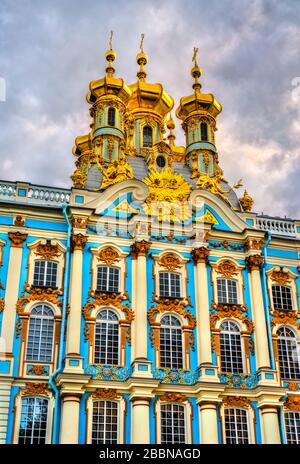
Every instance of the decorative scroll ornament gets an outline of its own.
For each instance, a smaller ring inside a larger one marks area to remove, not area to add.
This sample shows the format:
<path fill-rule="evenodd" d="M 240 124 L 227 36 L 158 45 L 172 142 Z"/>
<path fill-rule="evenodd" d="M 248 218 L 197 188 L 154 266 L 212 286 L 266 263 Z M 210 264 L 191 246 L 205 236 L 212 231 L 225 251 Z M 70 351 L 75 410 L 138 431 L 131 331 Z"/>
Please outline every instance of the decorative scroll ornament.
<path fill-rule="evenodd" d="M 154 298 L 154 301 L 157 302 L 157 305 L 151 307 L 148 313 L 148 319 L 151 325 L 155 325 L 156 321 L 156 318 L 159 313 L 168 312 L 174 312 L 182 316 L 188 320 L 188 324 L 185 328 L 193 330 L 196 325 L 196 318 L 188 311 L 183 308 L 191 305 L 188 299 L 184 300 L 163 298 Z"/>
<path fill-rule="evenodd" d="M 80 189 L 84 188 L 85 180 L 86 182 L 87 177 L 86 173 L 84 173 L 82 168 L 77 168 L 71 177 L 71 179 L 73 182 L 74 187 Z"/>
<path fill-rule="evenodd" d="M 288 311 L 273 310 L 271 308 L 270 312 L 273 317 L 270 323 L 273 328 L 276 325 L 284 324 L 285 325 L 292 325 L 300 329 L 300 323 L 298 323 L 298 320 L 300 316 L 299 311 L 291 311 L 293 310 Z"/>
<path fill-rule="evenodd" d="M 87 237 L 80 233 L 78 234 L 73 234 L 71 238 L 73 251 L 74 250 L 80 250 L 82 251 L 85 246 L 87 241 Z"/>
<path fill-rule="evenodd" d="M 288 396 L 285 402 L 284 403 L 284 407 L 287 409 L 296 411 L 300 411 L 300 396 L 296 395 L 288 395 Z"/>
<path fill-rule="evenodd" d="M 8 234 L 10 241 L 11 239 L 11 246 L 17 248 L 21 248 L 23 247 L 23 243 L 26 239 L 27 238 L 27 234 L 25 234 L 18 232 L 11 232 Z"/>
<path fill-rule="evenodd" d="M 237 244 L 231 243 L 226 240 L 225 240 L 221 242 L 214 242 L 209 244 L 210 248 L 221 249 L 232 251 L 243 251 L 244 249 L 244 245 L 242 244 Z"/>
<path fill-rule="evenodd" d="M 218 265 L 216 269 L 217 274 L 221 274 L 225 277 L 230 278 L 238 274 L 236 265 L 231 261 L 229 260 L 222 260 Z"/>
<path fill-rule="evenodd" d="M 100 189 L 104 189 L 116 183 L 129 179 L 133 179 L 134 177 L 133 171 L 131 166 L 127 161 L 125 156 L 123 156 L 118 160 L 116 160 L 110 165 L 105 169 L 101 168 L 101 172 L 103 176 L 102 183 Z"/>
<path fill-rule="evenodd" d="M 96 399 L 100 399 L 113 400 L 121 397 L 117 392 L 115 389 L 107 388 L 97 388 L 93 394 L 92 393 L 92 397 Z"/>
<path fill-rule="evenodd" d="M 261 250 L 264 244 L 265 243 L 261 240 L 248 240 L 245 244 L 245 251 L 252 250 Z"/>
<path fill-rule="evenodd" d="M 47 374 L 48 372 L 45 368 L 45 366 L 41 365 L 34 365 L 29 368 L 31 369 L 28 369 L 28 373 L 32 375 L 36 375 L 39 376 Z"/>
<path fill-rule="evenodd" d="M 288 381 L 287 387 L 290 391 L 294 391 L 295 392 L 300 390 L 299 385 L 297 381 L 290 381 L 289 383 Z"/>
<path fill-rule="evenodd" d="M 61 253 L 59 249 L 58 245 L 52 245 L 50 240 L 47 240 L 46 244 L 38 244 L 34 251 L 35 255 L 41 257 L 46 260 L 52 260 L 58 257 Z"/>
<path fill-rule="evenodd" d="M 206 263 L 209 255 L 209 249 L 208 249 L 205 247 L 198 247 L 200 248 L 193 249 L 192 252 L 192 257 L 194 261 L 195 264 L 202 263 Z"/>
<path fill-rule="evenodd" d="M 186 401 L 187 401 L 187 397 L 184 395 L 178 392 L 167 392 L 160 396 L 159 395 L 159 400 L 165 402 L 171 402 L 182 403 Z"/>
<path fill-rule="evenodd" d="M 202 222 L 210 224 L 219 224 L 219 223 L 215 216 L 208 210 L 206 210 L 205 214 L 196 218 L 196 222 Z"/>
<path fill-rule="evenodd" d="M 281 269 L 279 270 L 273 270 L 270 275 L 270 278 L 279 285 L 286 285 L 290 284 L 292 280 L 289 274 L 289 272 L 285 272 Z"/>
<path fill-rule="evenodd" d="M 107 247 L 102 249 L 101 249 L 98 255 L 98 260 L 108 265 L 114 264 L 116 262 L 120 260 L 118 252 L 113 248 L 111 247 Z"/>
<path fill-rule="evenodd" d="M 206 173 L 201 174 L 197 182 L 196 187 L 200 189 L 204 189 L 209 191 L 214 194 L 219 196 L 221 198 L 232 208 L 232 204 L 226 196 L 234 189 L 237 189 L 242 186 L 242 181 L 240 180 L 236 182 L 233 186 L 226 189 L 221 188 L 221 181 L 224 181 L 222 168 L 218 167 L 214 176 L 211 177 Z"/>
<path fill-rule="evenodd" d="M 157 216 L 160 221 L 164 220 L 179 221 L 183 221 L 191 217 L 192 211 L 185 204 L 192 190 L 192 186 L 188 184 L 182 175 L 174 172 L 171 167 L 166 167 L 159 172 L 156 171 L 152 168 L 149 169 L 148 177 L 144 178 L 143 181 L 149 188 L 149 193 L 144 205 L 144 211 L 148 214 L 155 216 Z"/>
<path fill-rule="evenodd" d="M 25 385 L 25 389 L 21 389 L 21 394 L 24 395 L 46 395 L 49 393 L 48 388 L 48 384 L 46 383 L 32 382 L 26 382 Z"/>
<path fill-rule="evenodd" d="M 246 263 L 248 268 L 250 272 L 254 270 L 259 270 L 263 264 L 264 260 L 263 256 L 259 255 L 252 255 L 246 258 Z"/>
<path fill-rule="evenodd" d="M 88 219 L 84 217 L 82 217 L 76 216 L 78 217 L 74 217 L 72 223 L 73 227 L 76 228 L 85 229 L 87 225 L 88 221 Z"/>
<path fill-rule="evenodd" d="M 214 312 L 210 317 L 211 324 L 211 328 L 214 329 L 217 321 L 221 319 L 228 318 L 236 318 L 242 321 L 246 325 L 248 334 L 253 333 L 254 329 L 254 323 L 244 314 L 247 313 L 247 308 L 243 305 L 229 305 L 218 303 L 220 304 L 213 303 L 212 308 Z"/>
<path fill-rule="evenodd" d="M 250 196 L 246 190 L 245 189 L 243 196 L 244 197 L 239 198 L 239 200 L 244 211 L 247 212 L 251 212 L 253 205 L 254 205 L 254 201 L 251 196 Z"/>
<path fill-rule="evenodd" d="M 24 313 L 25 308 L 28 303 L 32 301 L 41 301 L 45 302 L 46 301 L 54 304 L 60 307 L 62 306 L 62 301 L 58 300 L 58 296 L 62 295 L 62 290 L 57 290 L 38 288 L 30 288 L 27 297 L 23 294 L 18 300 L 16 306 L 17 313 L 20 315 Z"/>
<path fill-rule="evenodd" d="M 250 407 L 251 403 L 250 399 L 246 397 L 240 396 L 227 396 L 223 398 L 222 404 L 226 407 L 235 407 L 246 408 Z"/>
<path fill-rule="evenodd" d="M 176 255 L 172 253 L 167 253 L 169 254 L 165 254 L 159 259 L 158 263 L 160 266 L 165 268 L 170 271 L 173 271 L 182 267 L 182 264 L 180 260 Z"/>

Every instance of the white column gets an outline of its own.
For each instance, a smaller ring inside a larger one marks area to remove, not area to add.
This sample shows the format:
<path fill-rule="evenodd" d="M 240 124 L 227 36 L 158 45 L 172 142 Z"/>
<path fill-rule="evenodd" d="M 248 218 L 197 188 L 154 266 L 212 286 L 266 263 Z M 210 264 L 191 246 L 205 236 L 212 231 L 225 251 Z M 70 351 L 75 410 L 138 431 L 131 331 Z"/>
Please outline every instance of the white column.
<path fill-rule="evenodd" d="M 281 444 L 280 430 L 279 425 L 278 409 L 276 407 L 272 406 L 265 405 L 265 406 L 260 407 L 261 416 L 262 420 L 263 438 L 263 444 Z"/>
<path fill-rule="evenodd" d="M 131 399 L 132 403 L 132 428 L 131 432 L 132 440 L 132 444 L 150 444 L 150 418 L 149 411 L 150 407 L 149 404 L 152 398 L 144 397 L 134 397 Z"/>
<path fill-rule="evenodd" d="M 81 317 L 82 309 L 82 283 L 83 249 L 87 241 L 87 237 L 81 234 L 72 235 L 72 243 L 73 249 L 71 267 L 69 299 L 70 309 L 70 313 L 68 318 L 66 351 L 67 355 L 69 353 L 79 354 L 80 352 Z"/>
<path fill-rule="evenodd" d="M 260 274 L 260 267 L 263 262 L 263 257 L 259 255 L 252 255 L 247 258 L 247 263 L 249 271 L 251 289 L 252 305 L 252 311 L 254 322 L 254 331 L 256 355 L 257 369 L 264 368 L 270 368 L 270 360 L 268 340 L 263 298 Z"/>
<path fill-rule="evenodd" d="M 27 235 L 19 232 L 12 232 L 8 234 L 11 241 L 7 280 L 5 291 L 5 303 L 3 315 L 1 336 L 4 342 L 5 350 L 8 353 L 12 353 L 13 347 L 16 318 L 16 305 L 18 298 L 21 268 L 22 261 L 23 243 L 26 239 Z"/>
<path fill-rule="evenodd" d="M 75 394 L 70 393 L 66 394 L 63 394 L 62 401 L 61 423 L 60 436 L 60 444 L 78 444 L 79 426 L 80 400 L 80 394 Z"/>
<path fill-rule="evenodd" d="M 210 317 L 209 310 L 209 298 L 208 289 L 207 268 L 206 264 L 209 253 L 209 249 L 202 247 L 193 250 L 192 254 L 196 267 L 195 278 L 196 298 L 197 330 L 198 356 L 199 364 L 212 363 L 211 342 Z"/>
<path fill-rule="evenodd" d="M 218 434 L 217 413 L 217 404 L 208 401 L 204 401 L 200 403 L 200 444 L 218 444 Z"/>
<path fill-rule="evenodd" d="M 136 271 L 135 278 L 136 276 L 135 287 L 136 303 L 135 305 L 136 309 L 134 323 L 135 360 L 140 358 L 147 359 L 147 343 L 148 339 L 147 330 L 147 267 L 146 256 L 151 244 L 143 240 L 132 245 L 131 249 L 132 251 L 132 259 L 136 259 Z"/>

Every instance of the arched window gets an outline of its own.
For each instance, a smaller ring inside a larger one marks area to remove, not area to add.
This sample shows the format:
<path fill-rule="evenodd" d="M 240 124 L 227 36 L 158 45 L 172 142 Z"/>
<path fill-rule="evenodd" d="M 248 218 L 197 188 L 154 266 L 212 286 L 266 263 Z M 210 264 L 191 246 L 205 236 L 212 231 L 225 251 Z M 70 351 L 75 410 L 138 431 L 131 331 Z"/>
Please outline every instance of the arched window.
<path fill-rule="evenodd" d="M 119 407 L 118 402 L 114 401 L 101 400 L 93 402 L 92 430 L 92 444 L 117 444 L 119 441 L 118 437 L 119 417 Z"/>
<path fill-rule="evenodd" d="M 173 272 L 160 272 L 159 275 L 159 293 L 161 297 L 181 298 L 181 275 Z"/>
<path fill-rule="evenodd" d="M 300 444 L 300 412 L 298 411 L 288 411 L 284 413 L 285 424 L 285 428 L 287 444 Z"/>
<path fill-rule="evenodd" d="M 287 327 L 280 327 L 277 332 L 278 337 L 277 341 L 278 345 L 278 355 L 280 370 L 280 374 L 282 379 L 292 380 L 290 379 L 300 380 L 300 365 L 299 354 L 297 348 L 296 336 L 292 330 Z"/>
<path fill-rule="evenodd" d="M 115 312 L 109 309 L 102 309 L 98 314 L 96 320 L 95 335 L 94 358 L 94 363 L 99 364 L 118 365 L 119 361 L 119 320 Z"/>
<path fill-rule="evenodd" d="M 160 412 L 161 420 L 161 444 L 182 444 L 186 443 L 186 425 L 185 410 L 185 406 L 179 404 L 167 403 L 165 404 L 161 404 Z"/>
<path fill-rule="evenodd" d="M 149 126 L 144 126 L 143 129 L 143 146 L 146 147 L 152 147 L 153 143 L 153 139 L 152 128 Z"/>
<path fill-rule="evenodd" d="M 273 305 L 275 310 L 293 310 L 292 292 L 290 287 L 285 286 L 281 285 L 273 285 L 272 287 L 272 291 Z"/>
<path fill-rule="evenodd" d="M 208 139 L 208 128 L 206 123 L 202 122 L 200 126 L 201 132 L 201 141 L 207 141 Z"/>
<path fill-rule="evenodd" d="M 221 331 L 220 336 L 221 367 L 222 373 L 235 373 L 233 374 L 243 373 L 243 359 L 241 337 L 240 330 L 238 326 L 235 322 L 231 321 L 224 321 L 220 327 Z"/>
<path fill-rule="evenodd" d="M 35 260 L 34 267 L 34 271 L 33 284 L 34 286 L 43 287 L 53 288 L 57 286 L 57 270 L 58 266 L 56 262 L 51 261 L 39 260 Z"/>
<path fill-rule="evenodd" d="M 231 304 L 238 304 L 238 296 L 237 283 L 235 280 L 227 279 L 217 279 L 217 291 L 218 303 Z"/>
<path fill-rule="evenodd" d="M 161 319 L 160 338 L 160 367 L 164 368 L 179 369 L 183 368 L 183 352 L 182 333 L 182 329 L 180 320 L 176 316 L 170 315 L 166 315 Z"/>
<path fill-rule="evenodd" d="M 47 430 L 48 408 L 48 400 L 44 398 L 36 397 L 26 397 L 22 399 L 18 444 L 46 444 Z"/>
<path fill-rule="evenodd" d="M 249 433 L 248 416 L 247 411 L 243 409 L 233 408 L 225 408 L 224 412 L 225 432 L 225 438 L 226 444 L 249 444 Z"/>
<path fill-rule="evenodd" d="M 110 107 L 108 110 L 108 125 L 114 127 L 115 125 L 115 118 L 116 112 L 115 108 Z"/>
<path fill-rule="evenodd" d="M 96 290 L 98 291 L 109 292 L 119 292 L 119 282 L 120 272 L 119 268 L 112 267 L 106 266 L 98 266 L 97 269 L 97 285 Z"/>
<path fill-rule="evenodd" d="M 29 361 L 52 362 L 53 337 L 54 329 L 54 315 L 52 309 L 46 305 L 42 304 L 32 309 L 29 320 L 29 324 L 27 341 L 26 360 Z"/>

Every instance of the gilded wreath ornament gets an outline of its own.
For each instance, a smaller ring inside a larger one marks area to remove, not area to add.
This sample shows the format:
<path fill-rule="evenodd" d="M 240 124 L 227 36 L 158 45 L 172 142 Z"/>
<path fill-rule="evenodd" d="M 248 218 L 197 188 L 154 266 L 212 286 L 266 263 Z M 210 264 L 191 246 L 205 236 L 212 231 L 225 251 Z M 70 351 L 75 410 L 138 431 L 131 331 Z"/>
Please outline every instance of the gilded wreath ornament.
<path fill-rule="evenodd" d="M 106 247 L 100 250 L 97 258 L 99 262 L 100 261 L 103 262 L 108 265 L 114 264 L 114 263 L 119 261 L 119 253 L 113 248 L 109 246 L 110 247 Z"/>
<path fill-rule="evenodd" d="M 233 262 L 227 259 L 226 260 L 222 260 L 218 265 L 216 269 L 216 271 L 217 273 L 222 275 L 227 278 L 232 278 L 232 277 L 237 275 L 238 274 L 237 267 Z"/>

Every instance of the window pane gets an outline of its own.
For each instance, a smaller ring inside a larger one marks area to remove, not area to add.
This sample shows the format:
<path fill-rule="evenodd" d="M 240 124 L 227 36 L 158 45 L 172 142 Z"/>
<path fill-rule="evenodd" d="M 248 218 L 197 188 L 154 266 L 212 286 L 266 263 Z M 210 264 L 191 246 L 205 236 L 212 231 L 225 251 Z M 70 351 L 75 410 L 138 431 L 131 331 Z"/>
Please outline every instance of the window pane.
<path fill-rule="evenodd" d="M 97 269 L 97 291 L 112 292 L 119 292 L 119 276 L 120 272 L 118 268 L 116 268 L 105 266 L 99 266 Z"/>
<path fill-rule="evenodd" d="M 226 444 L 249 444 L 249 437 L 247 416 L 247 412 L 243 410 L 234 408 L 228 409 L 226 408 L 224 413 L 225 423 L 225 434 Z"/>
<path fill-rule="evenodd" d="M 108 125 L 111 126 L 115 126 L 115 108 L 109 108 L 108 111 Z"/>
<path fill-rule="evenodd" d="M 118 365 L 119 361 L 119 322 L 117 317 L 113 311 L 109 310 L 104 310 L 99 313 L 97 317 L 95 329 L 95 347 L 94 362 L 98 364 Z"/>
<path fill-rule="evenodd" d="M 46 442 L 47 426 L 48 400 L 41 398 L 28 397 L 30 398 L 23 398 L 22 401 L 20 423 L 19 434 L 19 438 L 18 442 L 21 444 L 43 444 Z"/>
<path fill-rule="evenodd" d="M 208 139 L 208 135 L 207 124 L 205 123 L 201 123 L 201 140 L 203 141 L 207 141 Z"/>
<path fill-rule="evenodd" d="M 32 310 L 29 320 L 29 325 L 28 330 L 27 341 L 26 360 L 36 361 L 51 362 L 52 360 L 53 332 L 54 334 L 54 316 L 51 308 L 45 305 L 40 305 Z"/>
<path fill-rule="evenodd" d="M 118 403 L 110 401 L 95 401 L 93 404 L 92 433 L 92 444 L 118 444 Z"/>
<path fill-rule="evenodd" d="M 233 322 L 229 321 L 225 321 L 225 322 L 221 324 L 220 342 L 221 360 L 221 369 L 223 373 L 243 373 L 243 357 L 242 350 L 241 337 L 239 329 L 237 325 Z"/>
<path fill-rule="evenodd" d="M 185 410 L 184 406 L 170 403 L 171 404 L 161 404 L 161 444 L 182 444 L 186 443 L 185 415 Z"/>
<path fill-rule="evenodd" d="M 278 350 L 278 356 L 280 368 L 280 374 L 282 379 L 293 380 L 300 380 L 300 363 L 298 349 L 296 339 L 294 334 L 289 328 L 285 327 L 281 327 L 277 332 L 278 338 L 277 342 Z"/>
<path fill-rule="evenodd" d="M 180 275 L 175 273 L 167 272 L 160 272 L 159 275 L 159 286 L 160 296 L 165 297 L 180 298 L 181 296 L 181 282 Z"/>
<path fill-rule="evenodd" d="M 218 279 L 217 282 L 217 291 L 218 301 L 219 303 L 230 304 L 238 304 L 237 283 L 236 281 L 228 279 Z"/>
<path fill-rule="evenodd" d="M 146 147 L 152 147 L 153 143 L 152 136 L 152 128 L 149 126 L 145 126 L 143 129 L 143 146 Z"/>
<path fill-rule="evenodd" d="M 183 369 L 183 354 L 182 335 L 182 331 L 180 322 L 175 316 L 167 315 L 162 318 L 161 322 L 160 337 L 160 365 L 162 368 Z"/>
<path fill-rule="evenodd" d="M 43 287 L 57 287 L 57 263 L 50 261 L 35 261 L 34 270 L 33 285 Z"/>
<path fill-rule="evenodd" d="M 272 288 L 272 293 L 274 309 L 281 310 L 291 310 L 293 309 L 292 298 L 292 293 L 290 288 L 285 286 L 277 285 L 273 285 Z"/>
<path fill-rule="evenodd" d="M 300 412 L 290 411 L 291 412 L 287 412 L 284 414 L 285 422 L 285 426 L 287 443 L 290 444 L 300 444 Z"/>

